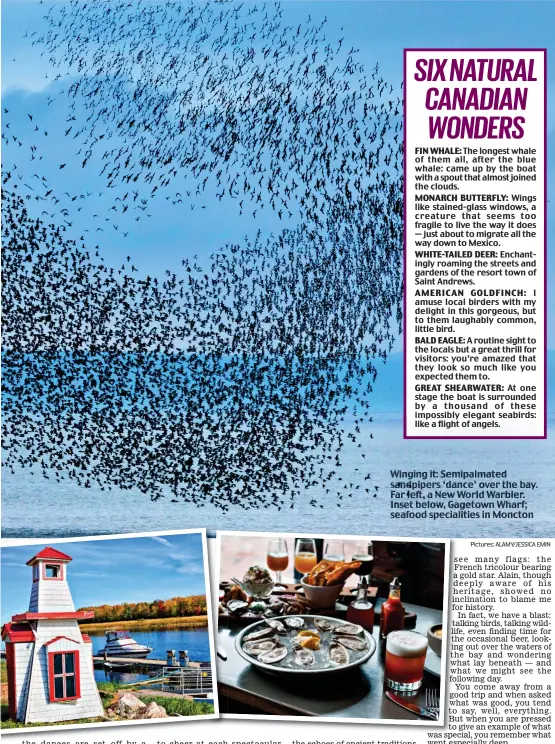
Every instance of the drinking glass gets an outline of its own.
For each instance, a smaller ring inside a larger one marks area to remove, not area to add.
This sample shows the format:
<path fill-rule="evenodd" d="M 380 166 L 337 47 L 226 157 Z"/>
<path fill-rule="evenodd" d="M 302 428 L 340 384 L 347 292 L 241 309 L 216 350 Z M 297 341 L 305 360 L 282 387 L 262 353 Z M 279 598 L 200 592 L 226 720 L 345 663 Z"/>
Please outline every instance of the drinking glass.
<path fill-rule="evenodd" d="M 294 564 L 297 571 L 303 575 L 309 573 L 317 563 L 317 558 L 315 540 L 311 538 L 299 538 L 296 543 Z"/>
<path fill-rule="evenodd" d="M 267 551 L 267 566 L 270 571 L 276 571 L 276 584 L 282 584 L 282 571 L 286 570 L 289 564 L 288 546 L 284 538 L 274 538 L 269 540 Z"/>
<path fill-rule="evenodd" d="M 415 692 L 421 687 L 428 644 L 427 637 L 415 631 L 403 630 L 388 633 L 386 644 L 385 665 L 385 684 L 391 689 L 402 692 Z"/>
<path fill-rule="evenodd" d="M 361 562 L 361 566 L 354 572 L 359 576 L 364 577 L 368 577 L 371 575 L 373 567 L 373 549 L 371 541 L 357 541 L 354 546 L 351 560 Z"/>
<path fill-rule="evenodd" d="M 345 560 L 345 551 L 343 542 L 338 540 L 329 540 L 325 542 L 323 558 L 328 561 L 335 563 L 344 562 Z"/>

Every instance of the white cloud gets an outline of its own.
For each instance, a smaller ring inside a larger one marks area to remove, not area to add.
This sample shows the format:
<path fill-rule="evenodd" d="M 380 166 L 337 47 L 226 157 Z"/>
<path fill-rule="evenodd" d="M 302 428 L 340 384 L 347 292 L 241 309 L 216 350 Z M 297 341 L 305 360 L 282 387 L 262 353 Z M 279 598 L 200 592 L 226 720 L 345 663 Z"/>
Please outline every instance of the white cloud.
<path fill-rule="evenodd" d="M 173 547 L 169 540 L 163 537 L 157 536 L 155 536 L 150 538 L 152 540 L 168 547 Z"/>
<path fill-rule="evenodd" d="M 189 574 L 198 575 L 204 574 L 204 567 L 202 563 L 194 562 L 183 564 L 183 565 L 175 569 L 176 573 L 185 575 Z"/>

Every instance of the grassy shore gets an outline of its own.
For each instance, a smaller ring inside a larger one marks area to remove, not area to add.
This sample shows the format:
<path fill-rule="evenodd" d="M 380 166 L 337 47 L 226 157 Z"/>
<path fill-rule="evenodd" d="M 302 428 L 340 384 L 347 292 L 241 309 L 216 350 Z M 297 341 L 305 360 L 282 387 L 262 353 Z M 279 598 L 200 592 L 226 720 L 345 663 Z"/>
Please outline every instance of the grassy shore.
<path fill-rule="evenodd" d="M 8 705 L 8 696 L 7 673 L 7 664 L 5 660 L 0 660 L 0 706 L 4 707 Z"/>
<path fill-rule="evenodd" d="M 214 713 L 214 707 L 212 703 L 191 700 L 184 697 L 180 698 L 173 698 L 156 695 L 156 691 L 152 691 L 152 694 L 148 696 L 141 696 L 141 701 L 146 705 L 153 701 L 165 708 L 169 716 L 194 716 L 212 714 Z M 121 686 L 115 683 L 96 683 L 100 692 L 103 706 L 105 710 L 112 706 L 114 697 L 120 691 L 133 693 L 133 688 L 127 685 Z"/>
<path fill-rule="evenodd" d="M 79 719 L 64 721 L 48 722 L 26 723 L 18 722 L 4 716 L 4 711 L 2 711 L 2 719 L 0 725 L 1 729 L 20 729 L 36 727 L 53 726 L 66 725 L 70 726 L 95 723 L 108 722 L 109 718 L 99 718 Z M 6 715 L 7 717 L 7 708 L 6 710 Z"/>
<path fill-rule="evenodd" d="M 173 628 L 199 628 L 208 626 L 208 616 L 204 615 L 198 616 L 147 619 L 124 621 L 115 621 L 104 623 L 81 623 L 80 626 L 85 633 L 89 632 L 110 630 L 114 629 L 119 630 L 143 630 L 154 629 L 158 627 Z"/>
<path fill-rule="evenodd" d="M 161 696 L 156 696 L 156 692 L 152 690 L 152 695 L 140 698 L 146 705 L 153 700 L 165 708 L 169 716 L 193 716 L 210 714 L 214 712 L 214 706 L 210 703 L 199 701 L 194 701 L 184 698 L 168 698 Z M 60 725 L 71 725 L 111 721 L 108 717 L 102 718 L 79 719 L 49 723 L 40 723 L 26 724 L 14 721 L 9 718 L 7 690 L 7 677 L 6 662 L 2 661 L 0 665 L 1 669 L 2 689 L 2 698 L 0 702 L 0 728 L 8 729 Z M 125 692 L 131 692 L 133 688 L 126 685 L 121 686 L 114 683 L 97 683 L 104 709 L 110 706 L 112 699 L 120 689 Z"/>

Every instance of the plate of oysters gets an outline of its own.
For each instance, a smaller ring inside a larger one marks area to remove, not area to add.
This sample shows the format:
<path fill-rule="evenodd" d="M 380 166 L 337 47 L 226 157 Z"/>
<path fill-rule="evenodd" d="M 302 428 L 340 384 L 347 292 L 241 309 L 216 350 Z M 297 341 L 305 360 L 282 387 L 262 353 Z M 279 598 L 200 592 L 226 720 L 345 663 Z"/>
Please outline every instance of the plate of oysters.
<path fill-rule="evenodd" d="M 376 642 L 371 634 L 358 625 L 343 620 L 316 615 L 305 614 L 262 620 L 243 629 L 237 636 L 235 642 L 236 650 L 242 658 L 258 668 L 267 672 L 283 674 L 312 674 L 333 673 L 355 668 L 366 662 L 376 652 Z"/>

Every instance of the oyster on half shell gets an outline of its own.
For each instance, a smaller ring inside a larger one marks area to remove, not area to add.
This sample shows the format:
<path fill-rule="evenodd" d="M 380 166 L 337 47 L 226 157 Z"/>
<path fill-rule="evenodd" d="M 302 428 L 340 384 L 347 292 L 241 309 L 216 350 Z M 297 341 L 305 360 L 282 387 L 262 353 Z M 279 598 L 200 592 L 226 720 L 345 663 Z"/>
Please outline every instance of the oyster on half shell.
<path fill-rule="evenodd" d="M 346 635 L 342 635 L 336 634 L 334 640 L 336 642 L 349 649 L 357 651 L 363 651 L 367 649 L 367 644 L 365 640 L 352 636 Z"/>
<path fill-rule="evenodd" d="M 280 635 L 287 635 L 287 629 L 281 620 L 275 619 L 267 619 L 266 621 L 269 626 L 274 629 L 275 632 Z"/>
<path fill-rule="evenodd" d="M 294 657 L 295 659 L 295 663 L 302 666 L 309 666 L 313 665 L 315 661 L 315 657 L 313 652 L 309 649 L 305 648 L 299 644 L 295 643 L 293 646 Z"/>
<path fill-rule="evenodd" d="M 264 639 L 269 638 L 275 635 L 275 631 L 273 627 L 266 627 L 260 630 L 255 631 L 247 635 L 243 638 L 243 642 L 246 643 L 260 640 Z"/>
<path fill-rule="evenodd" d="M 304 619 L 300 617 L 296 616 L 292 616 L 290 617 L 285 617 L 283 620 L 284 622 L 289 628 L 296 629 L 300 628 L 304 626 Z"/>
<path fill-rule="evenodd" d="M 363 634 L 363 629 L 360 625 L 352 624 L 343 624 L 335 627 L 332 631 L 334 635 L 348 635 L 350 636 L 355 635 L 359 635 Z"/>
<path fill-rule="evenodd" d="M 248 655 L 257 657 L 274 649 L 278 645 L 278 641 L 275 639 L 260 639 L 262 640 L 248 642 L 244 643 L 242 647 L 243 649 Z"/>
<path fill-rule="evenodd" d="M 229 613 L 233 615 L 241 615 L 248 611 L 248 603 L 244 601 L 240 600 L 230 600 L 227 604 L 227 608 Z"/>
<path fill-rule="evenodd" d="M 328 632 L 337 627 L 337 626 L 324 618 L 314 618 L 314 624 L 316 628 L 322 632 Z"/>
<path fill-rule="evenodd" d="M 334 664 L 339 665 L 343 665 L 348 664 L 350 659 L 348 650 L 341 644 L 335 641 L 332 641 L 329 647 L 329 655 L 330 661 Z"/>
<path fill-rule="evenodd" d="M 268 652 L 261 654 L 258 658 L 259 661 L 267 664 L 271 664 L 279 662 L 283 660 L 287 656 L 288 652 L 287 648 L 283 645 L 280 644 Z"/>

